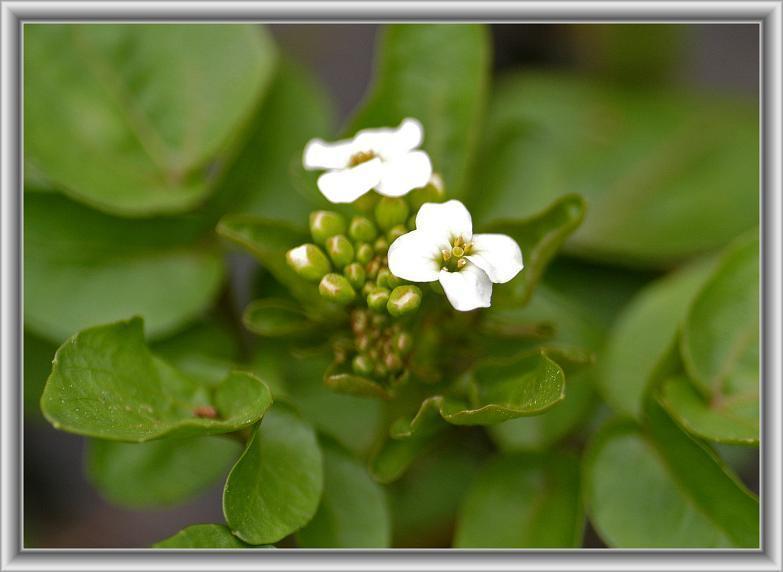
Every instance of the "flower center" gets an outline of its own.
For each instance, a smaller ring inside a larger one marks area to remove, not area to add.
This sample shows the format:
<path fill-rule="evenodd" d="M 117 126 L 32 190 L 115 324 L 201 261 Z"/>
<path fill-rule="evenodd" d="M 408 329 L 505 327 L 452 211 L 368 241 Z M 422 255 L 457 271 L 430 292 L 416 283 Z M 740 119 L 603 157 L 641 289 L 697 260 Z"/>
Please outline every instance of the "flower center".
<path fill-rule="evenodd" d="M 452 239 L 451 244 L 451 249 L 443 249 L 441 252 L 441 268 L 451 272 L 456 272 L 460 270 L 466 265 L 468 260 L 464 257 L 472 253 L 473 247 L 472 243 L 465 241 L 461 235 Z"/>
<path fill-rule="evenodd" d="M 373 159 L 377 156 L 375 152 L 371 150 L 365 151 L 360 151 L 351 156 L 349 160 L 349 167 L 354 167 L 361 164 L 369 161 Z"/>

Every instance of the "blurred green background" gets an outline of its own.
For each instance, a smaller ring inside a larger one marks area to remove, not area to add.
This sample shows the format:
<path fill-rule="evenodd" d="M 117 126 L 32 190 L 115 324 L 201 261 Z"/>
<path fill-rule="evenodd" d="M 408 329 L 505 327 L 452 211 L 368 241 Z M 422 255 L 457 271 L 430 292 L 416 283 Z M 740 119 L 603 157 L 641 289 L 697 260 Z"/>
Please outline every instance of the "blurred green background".
<path fill-rule="evenodd" d="M 523 148 L 483 149 L 484 153 L 501 154 L 504 173 L 513 173 L 526 182 L 527 193 L 520 198 L 519 215 L 538 211 L 550 201 L 552 191 L 581 192 L 588 198 L 604 183 L 586 162 L 626 164 L 647 142 L 630 136 L 625 140 L 602 110 L 615 104 L 611 85 L 622 84 L 629 125 L 650 124 L 641 130 L 655 138 L 657 129 L 670 129 L 673 123 L 694 130 L 692 123 L 704 110 L 687 98 L 689 89 L 704 90 L 719 99 L 759 101 L 759 27 L 747 25 L 541 25 L 495 25 L 491 27 L 494 52 L 493 74 L 507 79 L 491 83 L 490 99 L 509 100 L 504 109 L 514 109 L 513 82 L 524 81 L 528 99 L 517 106 L 553 118 L 553 130 L 560 138 L 551 145 L 534 140 Z M 84 477 L 84 439 L 57 431 L 29 414 L 25 424 L 24 506 L 27 547 L 144 547 L 193 522 L 221 522 L 220 483 L 192 502 L 169 509 L 131 511 L 118 508 L 105 502 Z M 676 220 L 677 212 L 689 211 L 677 203 L 677 184 L 672 185 L 673 200 L 656 204 L 644 204 L 644 193 L 627 195 L 623 209 L 644 209 L 641 219 L 610 216 L 586 221 L 573 240 L 571 253 L 588 256 L 599 251 L 605 261 L 659 268 L 679 253 L 695 253 L 708 249 L 744 229 L 731 226 L 757 216 L 754 203 L 739 202 L 740 215 L 723 220 L 720 213 L 732 210 L 731 197 L 720 191 L 736 182 L 732 179 L 714 180 L 707 178 L 697 181 L 699 192 L 683 196 L 682 201 L 700 201 L 708 211 L 715 204 L 715 212 L 705 212 L 706 223 L 700 232 L 681 237 L 675 232 L 684 222 Z M 300 64 L 313 76 L 292 89 L 298 93 L 315 80 L 327 91 L 332 103 L 331 127 L 342 125 L 363 97 L 371 80 L 377 25 L 273 25 L 268 27 L 283 58 Z M 701 139 L 674 141 L 660 150 L 661 161 L 674 161 L 702 140 L 738 134 L 732 145 L 706 156 L 704 161 L 719 165 L 722 153 L 756 153 L 755 140 L 727 119 L 716 132 L 713 125 L 695 125 Z M 421 477 L 409 490 L 401 483 L 400 502 L 415 505 L 417 495 L 437 493 L 440 483 L 427 476 L 432 460 L 414 469 Z M 489 193 L 474 213 L 480 221 L 502 215 L 501 203 Z M 252 204 L 252 210 L 288 217 L 304 217 L 307 212 L 290 212 L 281 202 Z M 475 462 L 468 448 L 449 459 L 453 473 L 469 472 Z M 501 114 L 487 118 L 487 128 L 496 134 L 520 118 Z M 52 344 L 32 336 L 26 337 L 27 355 L 51 353 Z M 413 523 L 398 541 L 406 544 L 447 542 L 447 538 L 417 538 Z M 45 363 L 25 359 L 26 376 L 43 381 L 47 373 Z M 246 258 L 231 258 L 230 273 L 241 278 L 252 270 Z M 58 324 L 47 324 L 47 308 L 40 304 L 38 314 L 25 316 L 40 328 L 58 328 Z M 503 179 L 496 173 L 482 173 L 497 196 L 504 196 Z M 45 263 L 46 253 L 28 250 L 28 270 Z M 750 463 L 742 476 L 751 488 L 758 489 L 756 466 Z M 648 237 L 642 221 L 657 232 L 671 219 L 672 232 Z M 595 142 L 601 156 L 584 159 L 582 149 Z M 304 96 L 302 113 L 328 117 L 330 110 L 311 110 Z M 164 333 L 175 326 L 162 315 L 158 328 Z M 644 190 L 644 185 L 630 173 L 625 183 Z M 654 117 L 633 110 L 649 110 L 652 102 L 660 113 Z M 519 69 L 531 72 L 522 80 L 507 73 Z M 669 99 L 655 95 L 663 87 L 673 88 Z M 666 164 L 653 163 L 660 177 L 666 177 Z M 587 545 L 602 546 L 600 539 L 588 533 Z M 630 224 L 639 243 L 627 245 Z M 74 322 L 90 309 L 74 307 Z M 183 182 L 183 196 L 200 191 Z M 249 292 L 235 292 L 235 300 L 248 300 Z M 621 144 L 602 146 L 602 135 Z M 648 269 L 632 279 L 654 275 Z M 574 77 L 589 78 L 588 82 L 572 83 Z M 553 155 L 560 157 L 556 165 L 547 165 Z M 63 338 L 75 328 L 64 326 Z M 188 279 L 188 266 L 178 274 Z M 37 214 L 31 199 L 30 216 Z M 28 171 L 28 187 L 35 181 Z M 62 149 L 53 142 L 52 153 Z M 195 78 L 207 85 L 210 78 Z M 403 532 L 407 523 L 397 523 Z M 453 487 L 465 487 L 455 480 Z"/>

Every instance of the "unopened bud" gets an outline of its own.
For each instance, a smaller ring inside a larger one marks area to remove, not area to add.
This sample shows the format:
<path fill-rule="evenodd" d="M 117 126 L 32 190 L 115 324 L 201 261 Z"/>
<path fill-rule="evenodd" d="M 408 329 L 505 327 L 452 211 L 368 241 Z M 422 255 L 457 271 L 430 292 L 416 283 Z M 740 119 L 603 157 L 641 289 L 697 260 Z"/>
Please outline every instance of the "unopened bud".
<path fill-rule="evenodd" d="M 434 173 L 431 178 L 428 184 L 422 187 L 413 190 L 406 196 L 415 212 L 425 203 L 430 202 L 440 203 L 445 199 L 445 188 L 442 179 L 439 175 Z"/>
<path fill-rule="evenodd" d="M 387 288 L 391 290 L 402 284 L 401 281 L 395 276 L 387 268 L 383 268 L 379 270 L 376 280 L 377 285 L 383 287 Z"/>
<path fill-rule="evenodd" d="M 390 292 L 387 288 L 375 287 L 367 296 L 367 303 L 370 308 L 377 311 L 381 311 L 386 307 L 390 297 Z"/>
<path fill-rule="evenodd" d="M 416 286 L 412 285 L 406 285 L 404 286 L 399 286 L 392 291 L 386 306 L 389 313 L 393 316 L 400 316 L 411 312 L 415 312 L 419 307 L 421 303 L 422 294 L 420 289 Z"/>
<path fill-rule="evenodd" d="M 332 273 L 324 275 L 319 285 L 319 292 L 325 298 L 331 301 L 341 304 L 348 304 L 355 298 L 355 292 L 353 288 L 346 278 L 343 275 Z"/>
<path fill-rule="evenodd" d="M 359 289 L 365 284 L 366 274 L 364 267 L 360 264 L 355 262 L 346 266 L 343 273 L 354 288 Z"/>
<path fill-rule="evenodd" d="M 389 371 L 393 373 L 399 372 L 402 368 L 403 364 L 400 356 L 395 353 L 387 353 L 384 358 L 384 364 Z"/>
<path fill-rule="evenodd" d="M 403 235 L 407 233 L 408 231 L 407 227 L 403 224 L 398 224 L 393 227 L 387 232 L 386 236 L 390 244 L 398 238 Z"/>
<path fill-rule="evenodd" d="M 384 232 L 399 224 L 405 224 L 410 213 L 410 209 L 405 199 L 398 197 L 382 197 L 375 207 L 375 217 L 378 224 Z"/>
<path fill-rule="evenodd" d="M 318 244 L 323 245 L 326 243 L 327 239 L 335 235 L 346 233 L 346 223 L 344 217 L 338 213 L 331 211 L 314 211 L 310 215 L 309 221 L 310 231 L 314 241 Z"/>
<path fill-rule="evenodd" d="M 359 354 L 354 357 L 352 361 L 352 368 L 354 372 L 358 375 L 368 375 L 372 374 L 375 365 L 372 359 L 368 356 L 363 354 Z"/>
<path fill-rule="evenodd" d="M 401 332 L 396 334 L 392 340 L 392 348 L 400 354 L 405 355 L 410 352 L 413 347 L 413 338 L 411 334 L 407 332 Z"/>
<path fill-rule="evenodd" d="M 349 229 L 349 235 L 353 240 L 363 242 L 371 242 L 377 237 L 378 231 L 375 225 L 369 218 L 362 216 L 355 216 L 351 221 Z"/>
<path fill-rule="evenodd" d="M 380 237 L 375 241 L 374 246 L 374 251 L 379 254 L 386 254 L 388 250 L 389 242 L 384 237 Z"/>
<path fill-rule="evenodd" d="M 317 282 L 326 274 L 331 271 L 331 265 L 328 259 L 321 249 L 312 244 L 304 244 L 288 251 L 286 255 L 287 264 L 300 276 L 308 281 Z"/>
<path fill-rule="evenodd" d="M 327 251 L 332 261 L 336 267 L 341 268 L 351 263 L 354 257 L 354 248 L 352 244 L 345 235 L 339 234 L 327 239 L 326 244 Z"/>
<path fill-rule="evenodd" d="M 373 258 L 374 254 L 374 249 L 370 244 L 366 243 L 361 243 L 356 249 L 356 258 L 359 263 L 366 264 Z"/>

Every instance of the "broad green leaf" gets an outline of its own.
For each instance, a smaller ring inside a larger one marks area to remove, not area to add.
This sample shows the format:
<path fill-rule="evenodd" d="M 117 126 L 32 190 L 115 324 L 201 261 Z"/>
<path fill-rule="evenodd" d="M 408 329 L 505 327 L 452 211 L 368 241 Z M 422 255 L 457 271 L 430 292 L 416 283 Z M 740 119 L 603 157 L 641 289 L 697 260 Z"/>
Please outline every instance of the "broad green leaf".
<path fill-rule="evenodd" d="M 316 330 L 317 324 L 309 318 L 301 307 L 294 302 L 283 299 L 268 299 L 255 300 L 248 305 L 243 312 L 242 321 L 245 327 L 255 334 L 265 337 L 292 337 L 305 335 Z"/>
<path fill-rule="evenodd" d="M 580 495 L 579 463 L 574 456 L 551 453 L 546 455 L 519 455 L 498 458 L 481 471 L 474 481 L 464 500 L 460 511 L 454 543 L 456 548 L 578 548 L 581 544 L 584 518 Z"/>
<path fill-rule="evenodd" d="M 630 423 L 614 423 L 604 428 L 592 442 L 585 459 L 585 492 L 592 522 L 601 536 L 613 548 L 674 548 L 757 547 L 759 543 L 759 509 L 757 500 L 720 461 L 712 450 L 685 434 L 655 405 L 649 411 L 649 432 L 644 432 Z"/>
<path fill-rule="evenodd" d="M 658 398 L 661 404 L 680 425 L 689 432 L 703 438 L 724 443 L 754 445 L 759 444 L 759 404 L 757 392 L 747 396 L 739 395 L 708 401 L 704 397 L 687 377 L 681 375 L 668 378 L 662 383 Z"/>
<path fill-rule="evenodd" d="M 540 212 L 523 220 L 502 220 L 489 225 L 488 232 L 507 234 L 516 240 L 523 254 L 524 268 L 510 283 L 497 287 L 496 302 L 502 305 L 524 305 L 530 298 L 536 285 L 543 275 L 548 264 L 566 240 L 579 226 L 584 218 L 585 210 L 584 200 L 579 195 L 567 195 L 555 201 Z"/>
<path fill-rule="evenodd" d="M 331 103 L 322 86 L 302 68 L 283 59 L 262 105 L 250 123 L 250 135 L 239 154 L 220 181 L 208 206 L 220 210 L 255 214 L 274 219 L 284 219 L 300 226 L 306 222 L 310 211 L 328 204 L 314 185 L 304 190 L 297 185 L 292 173 L 301 170 L 302 153 L 308 140 L 314 137 L 326 137 L 331 133 L 332 114 Z"/>
<path fill-rule="evenodd" d="M 177 370 L 153 354 L 145 344 L 142 319 L 135 319 L 86 329 L 74 335 L 56 351 L 52 372 L 47 381 L 41 401 L 41 408 L 48 421 L 57 429 L 103 439 L 133 442 L 142 442 L 165 437 L 199 436 L 237 431 L 258 421 L 271 404 L 271 395 L 266 385 L 253 375 L 239 371 L 231 372 L 218 386 L 205 385 Z"/>
<path fill-rule="evenodd" d="M 687 372 L 703 391 L 714 400 L 730 399 L 751 400 L 758 398 L 759 356 L 759 238 L 755 236 L 751 239 L 740 242 L 723 257 L 718 268 L 700 292 L 691 307 L 684 325 L 681 341 L 682 358 Z"/>
<path fill-rule="evenodd" d="M 463 196 L 474 149 L 476 145 L 487 92 L 490 61 L 490 42 L 488 32 L 484 25 L 436 24 L 417 24 L 389 25 L 382 33 L 378 46 L 374 83 L 366 100 L 350 122 L 349 133 L 364 128 L 397 126 L 405 117 L 414 117 L 422 122 L 425 132 L 423 147 L 430 155 L 434 170 L 442 174 L 449 196 L 457 198 Z"/>
<path fill-rule="evenodd" d="M 500 449 L 505 452 L 541 450 L 549 447 L 570 434 L 584 421 L 594 408 L 597 401 L 592 386 L 592 380 L 589 373 L 579 373 L 567 378 L 567 397 L 556 407 L 539 415 L 514 419 L 488 427 L 489 433 Z"/>
<path fill-rule="evenodd" d="M 578 193 L 586 199 L 589 214 L 567 245 L 571 251 L 595 259 L 627 262 L 634 266 L 664 266 L 721 246 L 758 224 L 758 170 L 759 150 L 758 107 L 756 103 L 674 91 L 636 90 L 555 73 L 522 73 L 509 76 L 496 87 L 471 195 L 466 198 L 477 226 L 492 220 L 530 216 L 566 193 Z"/>
<path fill-rule="evenodd" d="M 243 450 L 238 441 L 224 437 L 197 437 L 181 439 L 164 439 L 143 443 L 123 443 L 91 439 L 87 452 L 86 470 L 89 479 L 107 500 L 116 504 L 129 507 L 156 507 L 180 503 L 192 497 L 218 481 L 227 471 Z"/>
<path fill-rule="evenodd" d="M 166 549 L 228 549 L 251 548 L 232 534 L 226 526 L 216 524 L 200 524 L 187 527 L 174 535 L 153 545 L 153 548 Z"/>
<path fill-rule="evenodd" d="M 190 209 L 205 198 L 271 78 L 276 53 L 270 37 L 258 26 L 236 25 L 42 24 L 25 27 L 25 154 L 30 163 L 70 196 L 105 211 L 126 216 L 141 216 Z"/>
<path fill-rule="evenodd" d="M 252 544 L 264 544 L 277 542 L 307 524 L 316 513 L 323 489 L 322 454 L 313 428 L 285 405 L 276 405 L 266 416 L 254 433 L 245 451 L 228 476 L 223 495 L 223 510 L 226 521 L 232 532 L 241 539 Z"/>
<path fill-rule="evenodd" d="M 41 421 L 40 406 L 40 399 L 48 376 L 52 367 L 52 361 L 58 346 L 25 330 L 23 339 L 24 343 L 23 350 L 24 383 L 23 390 L 24 413 L 26 421 Z"/>
<path fill-rule="evenodd" d="M 714 267 L 714 260 L 701 260 L 687 266 L 650 284 L 637 294 L 619 316 L 608 338 L 605 354 L 600 366 L 601 371 L 597 377 L 598 386 L 609 405 L 617 411 L 638 418 L 641 414 L 644 395 L 656 366 L 673 343 L 694 297 Z"/>
<path fill-rule="evenodd" d="M 312 520 L 296 534 L 300 546 L 306 548 L 386 548 L 390 546 L 391 526 L 389 514 L 383 489 L 371 479 L 365 466 L 337 445 L 321 440 L 324 463 L 324 490 L 318 510 Z"/>
<path fill-rule="evenodd" d="M 222 257 L 189 219 L 156 219 L 132 221 L 101 214 L 55 194 L 34 193 L 25 195 L 25 322 L 28 328 L 58 343 L 80 329 L 137 315 L 144 317 L 150 337 L 159 337 L 173 332 L 205 311 L 215 298 L 223 279 Z"/>

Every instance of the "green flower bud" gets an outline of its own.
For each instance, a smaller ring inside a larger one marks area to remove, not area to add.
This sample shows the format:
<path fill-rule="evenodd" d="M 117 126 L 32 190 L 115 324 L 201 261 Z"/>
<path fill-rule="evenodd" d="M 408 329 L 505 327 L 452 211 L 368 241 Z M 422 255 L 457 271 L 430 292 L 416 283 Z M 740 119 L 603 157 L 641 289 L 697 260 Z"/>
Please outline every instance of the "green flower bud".
<path fill-rule="evenodd" d="M 374 250 L 371 244 L 363 243 L 358 245 L 356 249 L 356 258 L 359 262 L 363 264 L 367 264 L 373 258 L 374 254 Z"/>
<path fill-rule="evenodd" d="M 351 263 L 354 258 L 354 248 L 351 242 L 343 234 L 338 234 L 327 239 L 326 244 L 326 249 L 332 261 L 336 267 L 341 268 Z"/>
<path fill-rule="evenodd" d="M 386 306 L 389 313 L 393 316 L 400 316 L 417 310 L 421 303 L 422 294 L 420 289 L 416 286 L 412 285 L 406 285 L 397 287 L 392 291 Z"/>
<path fill-rule="evenodd" d="M 390 292 L 387 288 L 377 287 L 367 295 L 367 303 L 370 308 L 377 311 L 381 311 L 388 306 L 387 305 L 390 298 Z"/>
<path fill-rule="evenodd" d="M 362 294 L 366 297 L 374 290 L 378 287 L 375 283 L 368 281 L 367 281 L 362 288 Z"/>
<path fill-rule="evenodd" d="M 385 377 L 389 374 L 388 370 L 385 365 L 379 362 L 375 364 L 375 366 L 374 373 L 376 377 L 381 378 Z"/>
<path fill-rule="evenodd" d="M 331 301 L 341 304 L 349 304 L 355 297 L 355 291 L 351 285 L 345 277 L 339 274 L 331 273 L 324 275 L 319 285 L 319 292 L 325 298 Z"/>
<path fill-rule="evenodd" d="M 378 236 L 378 231 L 375 225 L 369 218 L 362 216 L 355 216 L 351 221 L 349 229 L 349 235 L 354 241 L 361 242 L 371 242 Z"/>
<path fill-rule="evenodd" d="M 304 244 L 290 250 L 286 254 L 286 260 L 289 266 L 300 276 L 308 281 L 317 282 L 326 274 L 331 271 L 331 265 L 328 259 L 321 249 L 312 244 Z"/>
<path fill-rule="evenodd" d="M 384 364 L 389 371 L 393 373 L 399 372 L 403 368 L 403 364 L 400 356 L 395 353 L 387 353 L 384 357 Z"/>
<path fill-rule="evenodd" d="M 379 270 L 376 280 L 378 286 L 387 288 L 391 290 L 402 284 L 401 280 L 395 276 L 386 268 L 383 268 Z"/>
<path fill-rule="evenodd" d="M 423 187 L 412 190 L 407 196 L 413 210 L 418 211 L 421 206 L 427 202 L 442 202 L 445 198 L 445 188 L 441 178 L 438 174 L 433 174 L 429 183 Z"/>
<path fill-rule="evenodd" d="M 352 368 L 354 372 L 358 375 L 371 375 L 374 369 L 375 364 L 371 358 L 367 355 L 359 354 L 354 357 L 352 361 Z"/>
<path fill-rule="evenodd" d="M 365 284 L 366 274 L 364 267 L 360 264 L 355 262 L 346 266 L 343 273 L 354 288 L 359 289 Z"/>
<path fill-rule="evenodd" d="M 375 208 L 375 217 L 378 224 L 384 231 L 388 230 L 397 225 L 405 223 L 410 213 L 410 209 L 405 199 L 397 197 L 382 197 Z"/>
<path fill-rule="evenodd" d="M 403 224 L 399 224 L 401 225 L 396 225 L 389 230 L 386 235 L 389 243 L 393 242 L 398 238 L 408 232 L 408 228 Z"/>
<path fill-rule="evenodd" d="M 411 334 L 407 332 L 400 332 L 393 337 L 392 342 L 392 348 L 397 352 L 403 355 L 405 355 L 410 352 L 413 347 L 413 338 Z"/>
<path fill-rule="evenodd" d="M 358 210 L 365 212 L 372 212 L 378 201 L 380 197 L 376 192 L 372 191 L 366 193 L 358 198 L 353 202 L 353 206 Z"/>
<path fill-rule="evenodd" d="M 374 244 L 374 248 L 375 252 L 381 254 L 385 254 L 388 250 L 389 244 L 385 237 L 381 237 L 376 240 Z"/>
<path fill-rule="evenodd" d="M 324 245 L 327 239 L 335 235 L 344 234 L 346 230 L 346 225 L 344 217 L 338 213 L 331 211 L 315 211 L 310 214 L 309 221 L 310 231 L 313 239 L 317 244 Z"/>

